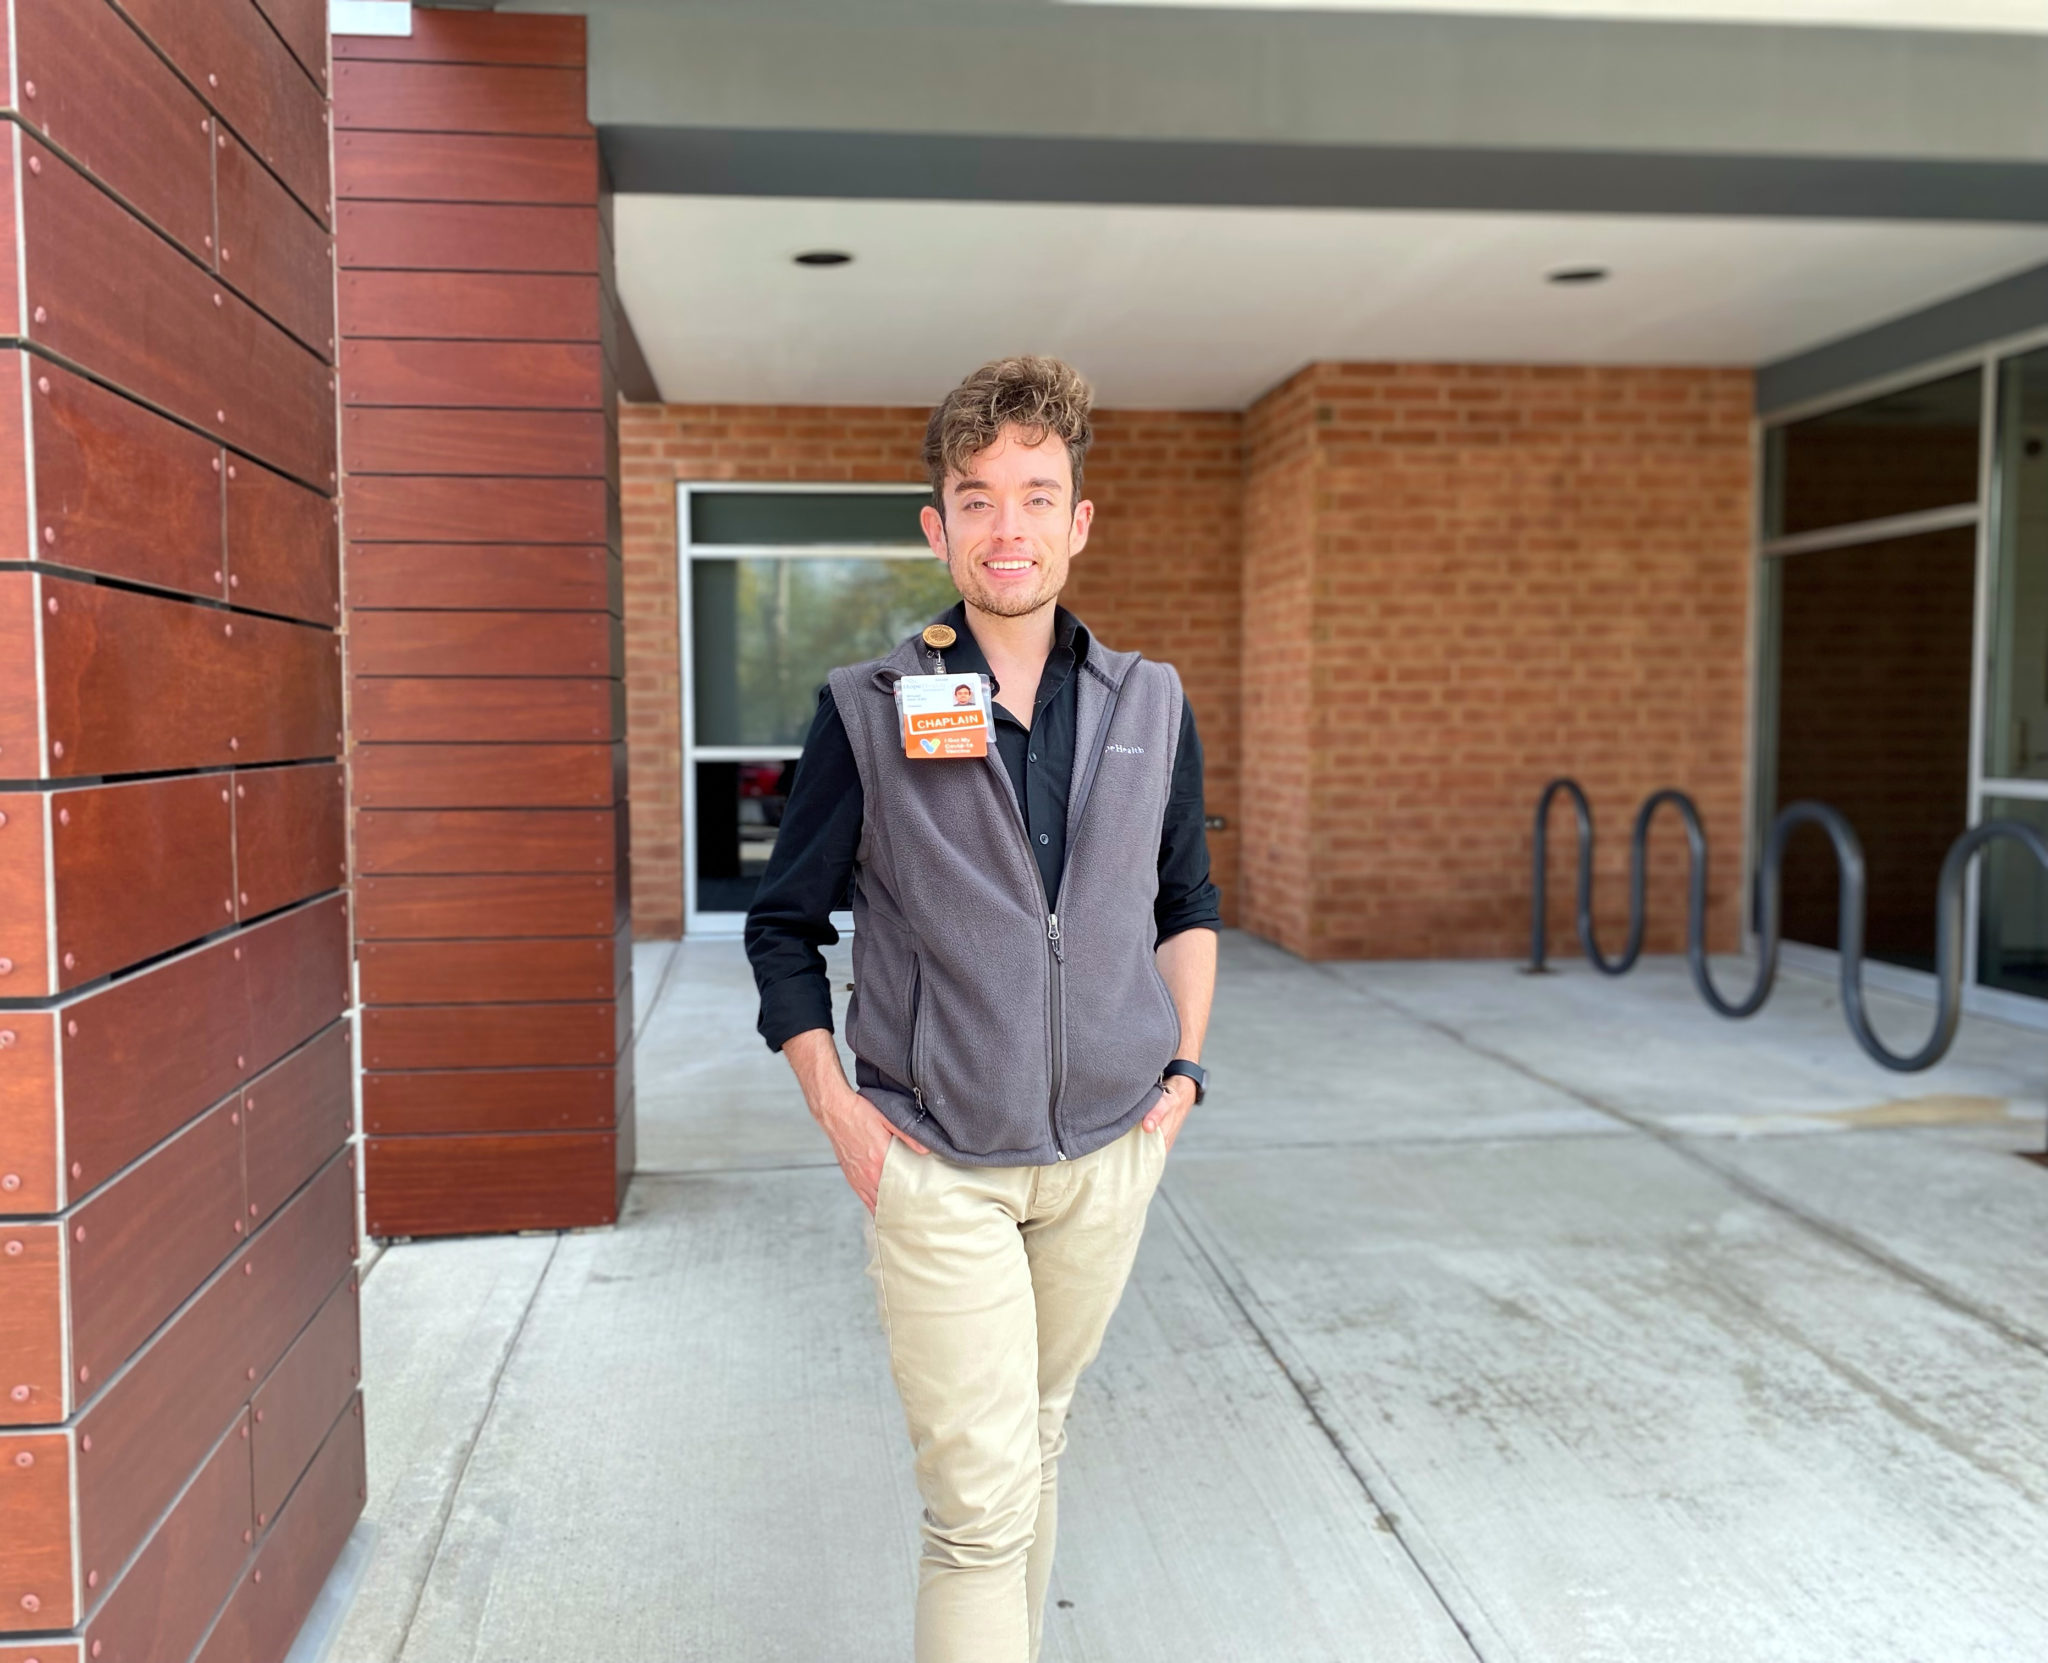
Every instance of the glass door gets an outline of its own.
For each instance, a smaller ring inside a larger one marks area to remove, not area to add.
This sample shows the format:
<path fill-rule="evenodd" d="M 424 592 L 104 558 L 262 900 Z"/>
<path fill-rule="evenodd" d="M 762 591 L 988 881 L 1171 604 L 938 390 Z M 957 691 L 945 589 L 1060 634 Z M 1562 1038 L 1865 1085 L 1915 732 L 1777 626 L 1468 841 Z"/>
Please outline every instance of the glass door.
<path fill-rule="evenodd" d="M 944 566 L 932 557 L 918 526 L 918 510 L 930 497 L 921 487 L 679 485 L 678 511 L 681 597 L 685 927 L 691 934 L 737 934 L 775 845 L 782 810 L 827 674 L 833 667 L 882 655 L 958 598 Z"/>

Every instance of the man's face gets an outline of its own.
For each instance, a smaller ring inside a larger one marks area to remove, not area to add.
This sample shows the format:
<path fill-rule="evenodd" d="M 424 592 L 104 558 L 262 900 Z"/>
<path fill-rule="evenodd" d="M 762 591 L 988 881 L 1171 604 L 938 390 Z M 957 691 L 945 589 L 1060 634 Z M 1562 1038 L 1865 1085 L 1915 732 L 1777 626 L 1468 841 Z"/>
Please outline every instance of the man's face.
<path fill-rule="evenodd" d="M 1063 443 L 1050 433 L 1037 445 L 1022 444 L 1019 429 L 1005 426 L 996 442 L 971 460 L 964 472 L 949 474 L 944 486 L 945 515 L 927 505 L 920 518 L 933 553 L 946 562 L 955 587 L 972 606 L 999 616 L 1024 616 L 1052 603 L 1064 587 L 1071 558 L 1085 545 L 1093 504 L 1074 501 L 1070 463 Z"/>

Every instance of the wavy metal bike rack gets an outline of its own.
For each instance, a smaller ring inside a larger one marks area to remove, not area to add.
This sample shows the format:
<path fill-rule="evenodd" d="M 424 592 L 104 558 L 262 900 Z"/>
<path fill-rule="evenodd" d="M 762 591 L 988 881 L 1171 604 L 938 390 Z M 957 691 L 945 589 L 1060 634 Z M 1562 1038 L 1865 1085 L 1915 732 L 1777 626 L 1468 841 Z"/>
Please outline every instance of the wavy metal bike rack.
<path fill-rule="evenodd" d="M 1859 838 L 1840 812 L 1822 802 L 1796 801 L 1778 814 L 1770 829 L 1759 873 L 1761 918 L 1757 979 L 1747 995 L 1732 1001 L 1717 990 L 1704 947 L 1709 844 L 1696 805 L 1685 792 L 1667 787 L 1652 794 L 1638 810 L 1632 829 L 1628 937 L 1620 956 L 1610 960 L 1598 946 L 1592 918 L 1594 830 L 1590 805 L 1577 781 L 1562 777 L 1549 781 L 1538 798 L 1534 824 L 1531 974 L 1547 969 L 1546 891 L 1549 811 L 1559 792 L 1571 797 L 1578 823 L 1576 930 L 1588 961 L 1604 975 L 1619 976 L 1632 969 L 1641 954 L 1646 925 L 1647 841 L 1653 817 L 1667 803 L 1680 814 L 1690 847 L 1686 957 L 1694 985 L 1710 1008 L 1727 1019 L 1744 1019 L 1763 1007 L 1774 984 L 1780 953 L 1782 863 L 1790 834 L 1804 824 L 1818 825 L 1831 839 L 1839 869 L 1839 957 L 1841 1004 L 1851 1032 L 1866 1053 L 1884 1067 L 1901 1072 L 1922 1071 L 1940 1060 L 1953 1042 L 1961 1014 L 1964 929 L 1964 882 L 1970 863 L 1986 845 L 2004 838 L 2018 843 L 2048 872 L 2048 842 L 2030 826 L 2009 820 L 1985 821 L 1958 836 L 1944 859 L 1936 889 L 1936 1018 L 1926 1044 L 1906 1055 L 1893 1052 L 1874 1034 L 1866 1013 L 1863 986 L 1866 870 Z"/>

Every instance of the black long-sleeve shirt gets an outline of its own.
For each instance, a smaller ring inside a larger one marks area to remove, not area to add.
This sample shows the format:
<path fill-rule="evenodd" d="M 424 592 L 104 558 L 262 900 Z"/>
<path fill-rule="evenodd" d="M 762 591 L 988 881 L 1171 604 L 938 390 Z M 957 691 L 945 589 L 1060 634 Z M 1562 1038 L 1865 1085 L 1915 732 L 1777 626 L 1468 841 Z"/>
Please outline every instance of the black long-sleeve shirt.
<path fill-rule="evenodd" d="M 852 748 L 829 688 L 824 688 L 784 808 L 774 850 L 748 916 L 745 940 L 761 999 L 758 1029 L 772 1050 L 808 1029 L 832 1027 L 831 998 L 821 948 L 839 940 L 829 914 L 845 905 L 864 814 L 864 797 Z M 1040 679 L 1029 730 L 1004 707 L 996 686 L 995 739 L 1017 796 L 1050 909 L 1065 865 L 1068 798 L 1075 757 L 1078 671 L 1091 645 L 1087 627 L 1063 608 L 1056 612 L 1054 644 Z M 1159 885 L 1154 910 L 1157 941 L 1221 922 L 1204 833 L 1203 758 L 1192 712 L 1185 702 L 1158 858 Z M 944 616 L 959 638 L 944 655 L 948 673 L 990 673 L 961 603 Z"/>

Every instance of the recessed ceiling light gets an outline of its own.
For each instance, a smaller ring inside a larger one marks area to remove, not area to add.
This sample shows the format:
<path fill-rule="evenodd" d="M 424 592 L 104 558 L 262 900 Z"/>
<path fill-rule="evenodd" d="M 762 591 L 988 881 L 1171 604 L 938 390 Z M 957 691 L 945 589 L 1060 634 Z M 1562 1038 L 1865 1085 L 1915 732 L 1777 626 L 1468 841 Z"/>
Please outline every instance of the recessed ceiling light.
<path fill-rule="evenodd" d="M 794 263 L 804 266 L 817 267 L 841 266 L 853 262 L 852 254 L 842 250 L 821 249 L 799 253 L 794 256 Z"/>
<path fill-rule="evenodd" d="M 1572 266 L 1554 269 L 1546 274 L 1546 282 L 1557 285 L 1588 285 L 1603 282 L 1611 275 L 1609 269 L 1602 266 Z"/>

